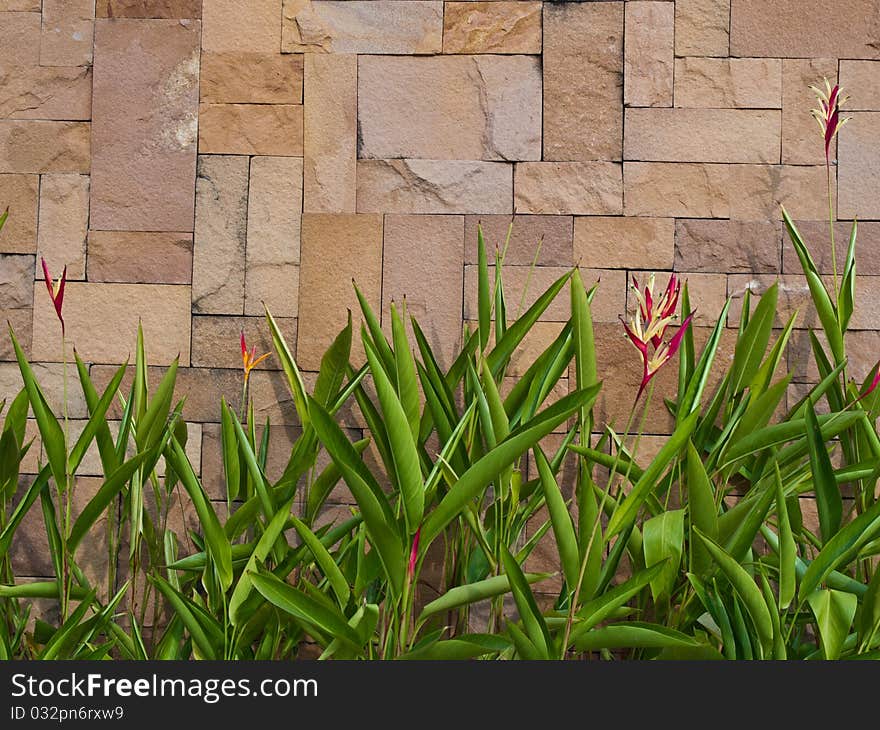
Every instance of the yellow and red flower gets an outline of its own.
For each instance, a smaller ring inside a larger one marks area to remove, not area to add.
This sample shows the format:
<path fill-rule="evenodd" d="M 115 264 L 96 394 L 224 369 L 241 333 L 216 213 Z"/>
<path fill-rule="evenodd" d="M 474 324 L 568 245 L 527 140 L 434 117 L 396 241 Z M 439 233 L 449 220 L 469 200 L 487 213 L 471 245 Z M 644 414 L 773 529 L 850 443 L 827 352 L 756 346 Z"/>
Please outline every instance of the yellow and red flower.
<path fill-rule="evenodd" d="M 256 355 L 256 346 L 253 346 L 251 350 L 248 350 L 244 333 L 242 329 L 240 337 L 240 342 L 243 362 L 244 378 L 245 385 L 247 384 L 249 377 L 251 371 L 264 360 L 269 357 L 270 353 L 266 353 L 258 357 Z"/>
<path fill-rule="evenodd" d="M 830 82 L 825 77 L 824 82 L 824 90 L 816 86 L 810 87 L 816 95 L 819 103 L 819 109 L 812 110 L 812 115 L 818 123 L 824 139 L 825 148 L 826 164 L 830 164 L 830 150 L 832 141 L 842 127 L 850 118 L 841 116 L 841 108 L 849 98 L 843 96 L 839 85 L 831 86 Z"/>

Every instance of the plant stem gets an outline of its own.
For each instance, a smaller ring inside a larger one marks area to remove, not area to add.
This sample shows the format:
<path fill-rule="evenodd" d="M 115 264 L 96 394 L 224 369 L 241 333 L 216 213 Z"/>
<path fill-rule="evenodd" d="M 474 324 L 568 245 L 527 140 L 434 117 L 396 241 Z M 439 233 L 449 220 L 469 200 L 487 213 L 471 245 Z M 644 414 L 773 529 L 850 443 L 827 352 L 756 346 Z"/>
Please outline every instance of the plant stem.
<path fill-rule="evenodd" d="M 829 226 L 833 274 L 834 292 L 835 298 L 834 302 L 836 306 L 839 295 L 838 286 L 838 276 L 836 258 L 836 251 L 834 225 L 835 219 L 833 200 L 833 196 L 830 161 L 826 158 L 826 170 L 827 186 L 829 209 Z"/>

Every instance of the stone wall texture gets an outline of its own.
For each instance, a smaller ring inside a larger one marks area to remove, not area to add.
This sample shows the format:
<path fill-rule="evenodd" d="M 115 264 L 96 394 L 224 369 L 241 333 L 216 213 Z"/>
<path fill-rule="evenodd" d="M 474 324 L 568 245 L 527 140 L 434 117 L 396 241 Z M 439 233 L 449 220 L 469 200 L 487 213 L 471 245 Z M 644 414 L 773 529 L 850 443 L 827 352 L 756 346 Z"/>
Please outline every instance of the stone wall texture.
<path fill-rule="evenodd" d="M 0 0 L 0 209 L 9 206 L 10 221 L 0 235 L 0 311 L 34 361 L 56 408 L 61 394 L 60 337 L 38 263 L 43 255 L 54 273 L 68 265 L 67 333 L 99 384 L 133 351 L 139 318 L 156 373 L 178 356 L 193 462 L 218 495 L 219 396 L 237 405 L 241 388 L 239 329 L 263 352 L 269 345 L 261 310 L 265 302 L 277 317 L 308 378 L 356 302 L 351 279 L 376 309 L 404 298 L 447 363 L 467 321 L 475 319 L 476 227 L 482 221 L 490 248 L 501 245 L 511 216 L 516 216 L 507 262 L 511 307 L 575 263 L 601 285 L 594 304 L 600 362 L 606 383 L 598 408 L 607 419 L 622 419 L 640 375 L 638 359 L 624 345 L 617 317 L 628 308 L 626 282 L 629 272 L 677 271 L 690 282 L 699 341 L 728 297 L 782 282 L 780 322 L 797 307 L 801 312 L 788 357 L 798 392 L 818 375 L 804 367 L 808 327 L 816 323 L 793 251 L 783 238 L 778 204 L 789 206 L 826 273 L 830 273 L 823 158 L 808 85 L 825 77 L 848 86 L 852 119 L 839 136 L 839 162 L 831 172 L 842 220 L 860 218 L 860 281 L 851 352 L 857 377 L 880 357 L 878 302 L 880 274 L 880 0 L 635 0 L 604 2 L 384 0 Z M 277 365 L 270 358 L 251 379 L 258 417 L 280 425 L 271 452 L 282 454 L 297 424 Z M 552 306 L 525 344 L 531 352 L 557 335 L 566 308 Z M 6 336 L 0 343 L 0 399 L 21 387 Z M 671 423 L 658 406 L 646 428 L 661 435 Z M 735 300 L 722 352 L 729 357 L 738 316 Z M 83 420 L 86 406 L 72 402 L 71 418 Z M 364 425 L 352 416 L 345 425 L 356 431 Z"/>

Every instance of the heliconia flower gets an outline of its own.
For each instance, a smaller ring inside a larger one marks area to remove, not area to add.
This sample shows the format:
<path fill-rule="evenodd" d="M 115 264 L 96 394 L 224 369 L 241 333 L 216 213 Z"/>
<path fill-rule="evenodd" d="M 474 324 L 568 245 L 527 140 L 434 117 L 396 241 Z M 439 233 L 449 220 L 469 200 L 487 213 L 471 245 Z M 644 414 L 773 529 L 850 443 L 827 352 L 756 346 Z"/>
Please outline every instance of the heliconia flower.
<path fill-rule="evenodd" d="M 269 352 L 258 357 L 256 355 L 256 345 L 249 352 L 248 350 L 244 333 L 242 329 L 240 337 L 240 342 L 243 362 L 244 378 L 245 385 L 248 381 L 250 372 L 262 361 L 269 357 Z"/>
<path fill-rule="evenodd" d="M 414 536 L 408 565 L 408 576 L 411 581 L 413 578 L 417 561 L 420 538 L 420 534 L 421 528 L 418 528 Z"/>
<path fill-rule="evenodd" d="M 633 319 L 628 324 L 621 318 L 626 335 L 639 352 L 643 362 L 643 376 L 636 399 L 638 400 L 653 377 L 677 352 L 694 315 L 690 313 L 667 344 L 663 339 L 666 331 L 677 316 L 676 311 L 680 293 L 681 283 L 673 273 L 662 296 L 655 302 L 653 293 L 654 279 L 652 274 L 643 290 L 639 288 L 637 280 L 633 277 L 633 287 L 638 303 Z"/>
<path fill-rule="evenodd" d="M 862 395 L 856 400 L 859 401 L 865 398 L 871 394 L 880 384 L 880 363 L 879 361 L 875 367 L 875 374 L 870 385 Z"/>
<path fill-rule="evenodd" d="M 67 267 L 65 265 L 60 281 L 54 282 L 45 259 L 41 257 L 41 261 L 46 285 L 57 316 L 61 324 L 63 335 L 65 331 L 65 326 L 62 314 L 63 301 L 66 282 L 66 271 Z"/>
<path fill-rule="evenodd" d="M 825 77 L 824 82 L 824 90 L 816 86 L 810 86 L 816 95 L 821 108 L 812 110 L 812 115 L 818 123 L 824 139 L 825 148 L 826 164 L 830 164 L 830 151 L 831 143 L 843 125 L 850 119 L 840 116 L 841 107 L 846 103 L 848 97 L 843 96 L 839 85 L 831 86 L 830 82 Z"/>

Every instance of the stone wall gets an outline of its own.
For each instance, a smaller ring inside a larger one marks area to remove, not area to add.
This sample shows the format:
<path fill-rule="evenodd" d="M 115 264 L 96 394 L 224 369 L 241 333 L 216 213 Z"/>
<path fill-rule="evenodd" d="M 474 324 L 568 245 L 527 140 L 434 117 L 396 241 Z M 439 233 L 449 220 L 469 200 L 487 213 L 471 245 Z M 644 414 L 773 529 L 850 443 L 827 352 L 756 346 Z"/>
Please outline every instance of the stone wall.
<path fill-rule="evenodd" d="M 798 307 L 800 332 L 788 357 L 798 390 L 818 376 L 804 365 L 805 329 L 815 322 L 796 258 L 781 234 L 779 202 L 798 219 L 828 273 L 825 172 L 808 86 L 824 77 L 848 86 L 853 120 L 841 132 L 834 182 L 842 218 L 861 218 L 859 297 L 850 352 L 858 376 L 880 357 L 880 255 L 880 0 L 671 0 L 612 2 L 451 2 L 414 0 L 0 0 L 0 207 L 9 205 L 11 219 L 0 235 L 0 313 L 16 330 L 57 408 L 61 387 L 59 330 L 43 282 L 38 258 L 44 255 L 54 273 L 69 266 L 65 313 L 70 338 L 100 383 L 132 352 L 140 318 L 155 371 L 179 355 L 193 460 L 215 497 L 222 497 L 218 426 L 220 395 L 237 405 L 241 384 L 238 331 L 266 351 L 262 302 L 280 319 L 303 370 L 312 372 L 355 301 L 352 277 L 376 309 L 403 297 L 447 360 L 475 308 L 476 225 L 482 220 L 490 246 L 501 244 L 511 213 L 516 212 L 507 288 L 514 311 L 542 238 L 531 294 L 576 262 L 601 286 L 594 305 L 604 389 L 602 415 L 620 421 L 639 379 L 639 362 L 622 341 L 617 316 L 627 308 L 627 272 L 677 271 L 687 278 L 697 307 L 697 338 L 703 338 L 726 298 L 782 280 L 780 321 Z M 270 360 L 251 380 L 260 417 L 289 426 L 271 442 L 276 467 L 296 426 L 281 378 Z M 551 306 L 526 345 L 533 350 L 556 335 L 567 312 Z M 0 395 L 15 393 L 19 377 L 5 336 L 0 342 Z M 647 430 L 660 435 L 671 425 L 657 400 Z M 722 351 L 728 355 L 739 304 L 735 301 Z M 74 397 L 70 416 L 83 420 L 86 406 Z M 673 385 L 667 372 L 660 391 Z"/>

